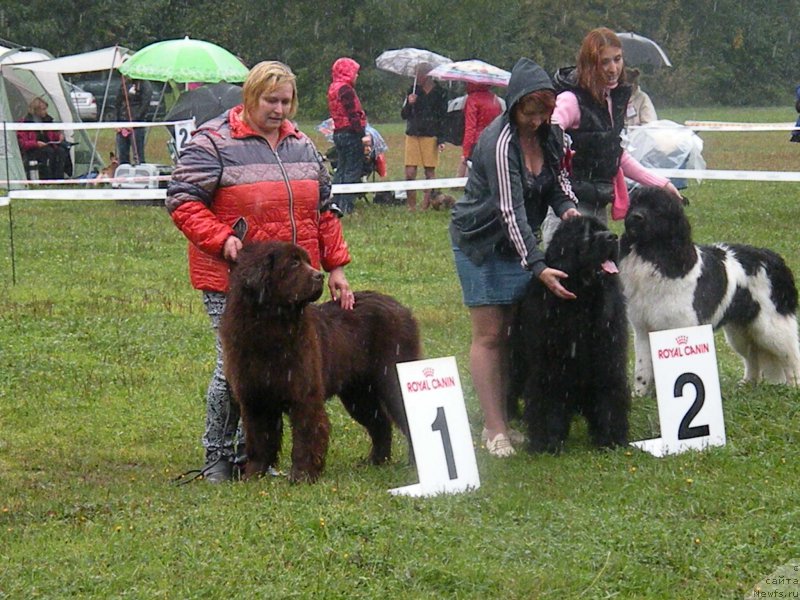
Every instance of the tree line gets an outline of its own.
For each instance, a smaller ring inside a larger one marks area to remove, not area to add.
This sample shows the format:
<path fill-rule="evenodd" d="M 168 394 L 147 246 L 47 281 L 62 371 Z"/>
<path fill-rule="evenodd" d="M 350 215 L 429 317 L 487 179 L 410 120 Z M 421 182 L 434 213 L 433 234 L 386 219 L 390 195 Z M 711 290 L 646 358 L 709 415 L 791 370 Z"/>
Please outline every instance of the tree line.
<path fill-rule="evenodd" d="M 363 65 L 357 88 L 372 121 L 399 120 L 399 104 L 409 80 L 375 69 L 374 60 L 383 50 L 409 46 L 426 48 L 455 59 L 479 58 L 508 70 L 521 55 L 537 60 L 549 73 L 573 62 L 584 33 L 600 25 L 619 31 L 631 31 L 655 39 L 670 57 L 673 68 L 644 68 L 640 82 L 659 105 L 679 106 L 722 105 L 735 106 L 794 105 L 794 88 L 800 81 L 800 48 L 795 31 L 800 23 L 798 0 L 572 0 L 525 0 L 494 4 L 481 0 L 326 0 L 320 3 L 309 0 L 140 0 L 130 3 L 89 0 L 0 0 L 0 37 L 22 45 L 42 48 L 58 56 L 119 44 L 134 50 L 159 40 L 188 36 L 217 43 L 239 56 L 249 66 L 267 58 L 285 61 L 297 74 L 303 119 L 324 118 L 327 114 L 325 95 L 330 78 L 330 65 L 339 56 L 350 56 Z"/>

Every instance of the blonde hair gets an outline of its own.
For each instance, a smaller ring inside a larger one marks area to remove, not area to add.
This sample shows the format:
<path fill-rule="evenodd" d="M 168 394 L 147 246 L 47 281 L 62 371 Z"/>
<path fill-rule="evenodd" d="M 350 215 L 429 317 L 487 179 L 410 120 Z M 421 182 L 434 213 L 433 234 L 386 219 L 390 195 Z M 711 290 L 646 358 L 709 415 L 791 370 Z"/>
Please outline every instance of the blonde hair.
<path fill-rule="evenodd" d="M 299 104 L 297 94 L 296 77 L 288 66 L 278 61 L 262 61 L 251 68 L 242 91 L 245 114 L 253 111 L 257 108 L 259 100 L 263 94 L 271 92 L 280 86 L 289 83 L 292 88 L 292 97 L 291 106 L 287 118 L 291 119 L 295 116 Z"/>
<path fill-rule="evenodd" d="M 35 113 L 38 108 L 42 108 L 46 111 L 49 106 L 47 102 L 41 97 L 34 97 L 30 102 L 28 106 L 28 110 L 30 114 Z"/>

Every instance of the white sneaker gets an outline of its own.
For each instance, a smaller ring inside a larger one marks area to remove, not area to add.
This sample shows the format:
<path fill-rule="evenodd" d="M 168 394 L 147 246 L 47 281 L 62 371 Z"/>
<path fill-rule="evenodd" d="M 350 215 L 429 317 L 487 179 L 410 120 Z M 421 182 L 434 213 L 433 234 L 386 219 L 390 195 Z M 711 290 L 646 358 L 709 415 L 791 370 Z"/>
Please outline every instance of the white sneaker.
<path fill-rule="evenodd" d="M 516 453 L 508 436 L 502 433 L 499 433 L 493 438 L 485 442 L 485 446 L 490 455 L 501 458 L 512 456 Z"/>
<path fill-rule="evenodd" d="M 520 431 L 512 428 L 507 429 L 507 434 L 511 442 L 515 445 L 523 445 L 526 443 L 527 439 L 526 435 Z M 484 427 L 481 434 L 481 441 L 485 446 L 488 441 L 489 434 L 488 430 Z"/>

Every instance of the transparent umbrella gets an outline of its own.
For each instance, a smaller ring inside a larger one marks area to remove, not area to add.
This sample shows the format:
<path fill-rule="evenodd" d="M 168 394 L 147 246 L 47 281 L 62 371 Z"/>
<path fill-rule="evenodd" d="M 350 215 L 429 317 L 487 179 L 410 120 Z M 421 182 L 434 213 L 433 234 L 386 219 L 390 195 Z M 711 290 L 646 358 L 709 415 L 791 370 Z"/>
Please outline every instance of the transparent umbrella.
<path fill-rule="evenodd" d="M 415 77 L 417 66 L 421 64 L 426 63 L 432 67 L 436 67 L 442 64 L 453 62 L 449 58 L 425 49 L 411 48 L 402 48 L 384 51 L 377 57 L 375 63 L 377 68 L 400 75 L 411 77 Z"/>
<path fill-rule="evenodd" d="M 433 69 L 429 74 L 431 77 L 442 80 L 450 80 L 497 86 L 508 86 L 508 82 L 510 77 L 510 72 L 480 60 L 475 59 L 466 60 L 442 64 Z"/>

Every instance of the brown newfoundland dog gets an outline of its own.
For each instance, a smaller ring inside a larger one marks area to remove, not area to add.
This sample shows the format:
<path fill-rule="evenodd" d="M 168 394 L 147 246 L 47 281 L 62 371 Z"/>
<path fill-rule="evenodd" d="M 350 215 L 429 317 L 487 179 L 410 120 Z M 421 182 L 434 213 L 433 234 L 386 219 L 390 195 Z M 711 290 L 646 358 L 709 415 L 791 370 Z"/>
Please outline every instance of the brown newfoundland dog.
<path fill-rule="evenodd" d="M 404 434 L 412 448 L 395 364 L 422 357 L 417 323 L 409 310 L 390 297 L 374 292 L 356 292 L 354 310 L 342 310 L 337 302 L 313 304 L 323 293 L 324 274 L 311 267 L 307 253 L 300 247 L 284 242 L 255 242 L 244 247 L 231 274 L 230 291 L 220 327 L 226 376 L 241 410 L 247 453 L 244 477 L 260 475 L 276 465 L 281 446 L 283 413 L 289 415 L 292 431 L 292 481 L 316 481 L 323 469 L 328 445 L 330 425 L 323 402 L 333 395 L 338 395 L 350 415 L 367 429 L 373 443 L 369 459 L 374 465 L 387 461 L 391 456 L 392 421 Z"/>

